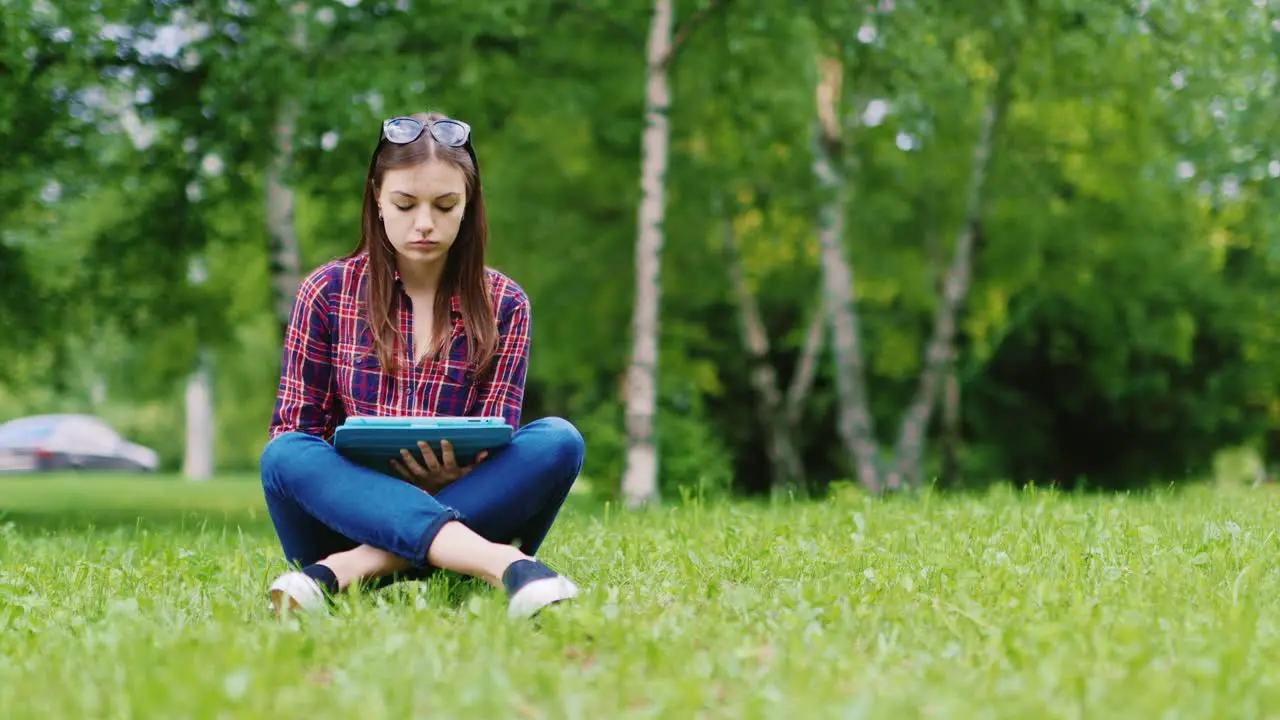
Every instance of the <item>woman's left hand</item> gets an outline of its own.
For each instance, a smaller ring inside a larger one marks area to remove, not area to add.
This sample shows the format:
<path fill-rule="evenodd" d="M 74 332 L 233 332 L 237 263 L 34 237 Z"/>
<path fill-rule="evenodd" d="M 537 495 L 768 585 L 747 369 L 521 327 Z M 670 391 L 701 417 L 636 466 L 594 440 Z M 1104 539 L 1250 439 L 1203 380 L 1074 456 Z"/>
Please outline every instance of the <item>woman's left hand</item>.
<path fill-rule="evenodd" d="M 425 442 L 419 442 L 418 446 L 426 465 L 421 464 L 408 449 L 401 449 L 402 460 L 391 460 L 392 467 L 402 478 L 433 495 L 470 472 L 488 456 L 487 451 L 482 451 L 473 465 L 461 467 L 457 464 L 454 452 L 448 440 L 441 442 L 441 460 L 437 458 L 429 444 Z"/>

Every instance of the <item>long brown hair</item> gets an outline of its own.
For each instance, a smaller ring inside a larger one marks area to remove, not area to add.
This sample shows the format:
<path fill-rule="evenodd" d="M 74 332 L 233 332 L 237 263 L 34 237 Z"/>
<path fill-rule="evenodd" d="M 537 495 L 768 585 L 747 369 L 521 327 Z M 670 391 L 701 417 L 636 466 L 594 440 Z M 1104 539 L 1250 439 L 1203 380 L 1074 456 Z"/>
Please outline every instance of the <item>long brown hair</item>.
<path fill-rule="evenodd" d="M 438 144 L 426 129 L 418 139 L 403 145 L 388 142 L 381 137 L 372 157 L 365 186 L 360 244 L 348 257 L 354 257 L 363 252 L 368 254 L 367 283 L 362 305 L 363 314 L 373 334 L 376 354 L 383 369 L 393 375 L 399 368 L 399 354 L 406 340 L 401 335 L 397 319 L 399 296 L 395 289 L 396 254 L 379 216 L 377 199 L 386 170 L 414 166 L 435 158 L 461 169 L 466 179 L 466 203 L 457 238 L 449 250 L 433 307 L 433 332 L 426 356 L 433 359 L 446 352 L 453 325 L 450 317 L 452 295 L 458 294 L 467 341 L 467 360 L 475 377 L 488 368 L 497 349 L 498 331 L 490 288 L 486 276 L 485 253 L 487 242 L 487 221 L 478 167 L 466 147 L 452 148 Z M 417 113 L 411 117 L 429 123 L 447 116 L 438 113 Z"/>

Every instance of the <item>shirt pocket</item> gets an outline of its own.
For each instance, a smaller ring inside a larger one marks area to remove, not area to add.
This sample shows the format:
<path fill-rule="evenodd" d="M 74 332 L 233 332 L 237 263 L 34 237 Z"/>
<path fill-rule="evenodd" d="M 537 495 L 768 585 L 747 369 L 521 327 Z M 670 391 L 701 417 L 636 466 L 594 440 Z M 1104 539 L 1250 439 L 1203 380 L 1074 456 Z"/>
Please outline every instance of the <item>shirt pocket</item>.
<path fill-rule="evenodd" d="M 466 337 L 455 337 L 453 347 L 446 360 L 435 374 L 435 378 L 440 384 L 436 413 L 442 415 L 462 416 L 466 414 L 474 401 L 477 388 L 474 376 L 466 361 Z"/>
<path fill-rule="evenodd" d="M 371 350 L 357 347 L 339 348 L 337 356 L 338 382 L 340 394 L 347 409 L 348 416 L 361 415 L 369 416 L 386 414 L 386 405 L 392 388 L 388 387 L 389 379 L 384 375 L 378 356 Z"/>

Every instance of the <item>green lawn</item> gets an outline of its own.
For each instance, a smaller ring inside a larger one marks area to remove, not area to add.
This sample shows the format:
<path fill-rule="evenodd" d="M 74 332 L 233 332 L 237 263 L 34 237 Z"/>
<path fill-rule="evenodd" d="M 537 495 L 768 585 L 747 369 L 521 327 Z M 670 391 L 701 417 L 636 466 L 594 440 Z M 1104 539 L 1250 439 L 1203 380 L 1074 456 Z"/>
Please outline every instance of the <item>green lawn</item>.
<path fill-rule="evenodd" d="M 1280 708 L 1279 578 L 1275 566 L 1280 495 L 1274 490 L 1192 491 L 1141 498 L 1078 497 L 1035 492 L 870 501 L 853 497 L 824 504 L 682 506 L 632 516 L 575 498 L 545 548 L 544 558 L 584 585 L 586 596 L 529 624 L 506 620 L 499 594 L 440 578 L 345 600 L 336 613 L 278 625 L 267 615 L 264 588 L 281 566 L 256 482 L 236 479 L 195 486 L 165 479 L 65 478 L 0 480 L 0 704 L 5 718 L 456 717 L 528 718 L 1041 717 L 1264 717 Z"/>

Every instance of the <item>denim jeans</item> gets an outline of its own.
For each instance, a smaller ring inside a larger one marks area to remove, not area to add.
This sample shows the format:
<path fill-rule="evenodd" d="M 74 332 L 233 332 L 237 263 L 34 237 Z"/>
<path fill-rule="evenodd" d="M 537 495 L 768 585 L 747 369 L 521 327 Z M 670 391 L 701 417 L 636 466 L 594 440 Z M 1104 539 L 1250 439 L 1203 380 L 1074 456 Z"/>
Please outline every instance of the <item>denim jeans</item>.
<path fill-rule="evenodd" d="M 539 549 L 581 469 L 585 452 L 584 440 L 574 425 L 560 418 L 542 418 L 519 428 L 507 446 L 495 452 L 468 474 L 433 496 L 401 479 L 351 463 L 323 438 L 299 432 L 284 433 L 268 443 L 261 456 L 261 473 L 267 507 L 288 562 L 305 566 L 333 554 L 367 543 L 410 561 L 415 570 L 400 574 L 399 579 L 423 577 L 432 571 L 427 562 L 427 551 L 440 529 L 450 520 L 458 520 L 489 541 L 516 544 L 530 557 Z"/>

